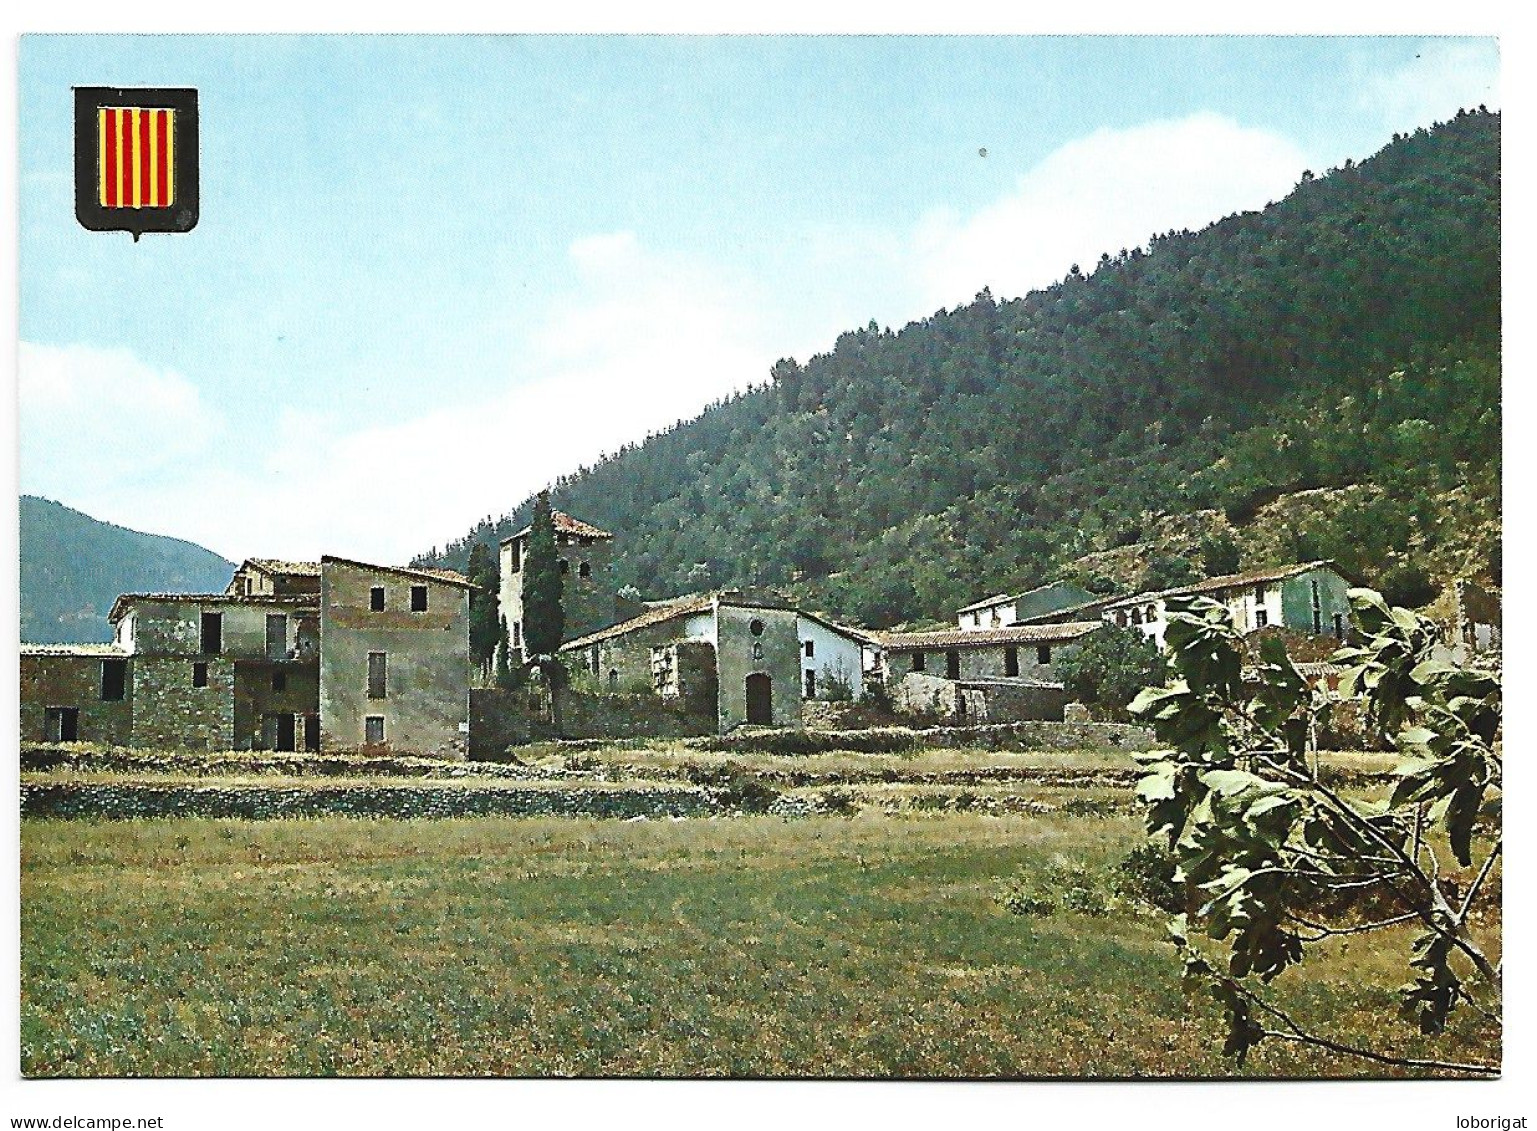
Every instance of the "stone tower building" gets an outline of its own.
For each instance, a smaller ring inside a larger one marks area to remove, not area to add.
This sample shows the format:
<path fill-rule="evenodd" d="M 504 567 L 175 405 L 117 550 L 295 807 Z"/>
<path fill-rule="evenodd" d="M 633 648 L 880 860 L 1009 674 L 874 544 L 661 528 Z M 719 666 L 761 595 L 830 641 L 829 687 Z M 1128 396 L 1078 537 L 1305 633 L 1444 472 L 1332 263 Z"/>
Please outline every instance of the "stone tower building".
<path fill-rule="evenodd" d="M 558 510 L 553 512 L 557 555 L 563 576 L 562 597 L 565 639 L 570 640 L 612 625 L 616 620 L 615 597 L 609 581 L 613 535 Z M 500 543 L 500 609 L 507 622 L 513 663 L 523 663 L 523 564 L 527 556 L 531 527 L 527 527 Z"/>

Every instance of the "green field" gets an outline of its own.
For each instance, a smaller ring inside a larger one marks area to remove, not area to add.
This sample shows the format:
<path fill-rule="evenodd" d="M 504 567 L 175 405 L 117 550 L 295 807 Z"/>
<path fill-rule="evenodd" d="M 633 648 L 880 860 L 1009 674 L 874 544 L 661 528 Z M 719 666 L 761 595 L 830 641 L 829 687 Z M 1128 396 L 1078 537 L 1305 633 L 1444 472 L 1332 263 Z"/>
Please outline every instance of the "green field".
<path fill-rule="evenodd" d="M 622 1075 L 1036 1077 L 1228 1076 L 1210 1003 L 1183 996 L 1161 913 L 1116 893 L 1115 866 L 1142 838 L 1122 790 L 1020 781 L 962 790 L 968 800 L 915 805 L 902 781 L 868 786 L 853 817 L 739 815 L 683 820 L 556 818 L 214 820 L 23 820 L 21 1067 L 27 1075 Z M 1446 1059 L 1497 1056 L 1498 1031 L 1491 1023 L 1430 1042 L 1391 1014 L 1410 936 L 1392 932 L 1346 940 L 1277 987 L 1287 1007 L 1341 1039 Z M 1013 879 L 1076 866 L 1109 913 L 1009 914 L 998 895 Z M 1273 1041 L 1253 1055 L 1244 1075 L 1371 1075 L 1380 1068 Z M 1027 813 L 975 811 L 985 795 L 1030 792 L 1044 800 Z M 937 754 L 913 764 L 934 771 L 977 767 Z M 847 761 L 823 767 L 846 781 Z M 955 796 L 949 783 L 923 796 Z"/>

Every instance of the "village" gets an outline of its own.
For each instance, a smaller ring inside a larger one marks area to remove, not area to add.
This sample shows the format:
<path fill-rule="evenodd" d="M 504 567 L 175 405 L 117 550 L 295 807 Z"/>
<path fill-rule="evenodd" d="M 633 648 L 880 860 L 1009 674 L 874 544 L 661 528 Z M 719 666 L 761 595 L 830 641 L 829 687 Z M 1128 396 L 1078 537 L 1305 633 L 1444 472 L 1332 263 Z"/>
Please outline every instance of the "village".
<path fill-rule="evenodd" d="M 1139 631 L 1162 648 L 1169 598 L 1201 595 L 1225 606 L 1240 632 L 1278 631 L 1302 642 L 1307 678 L 1328 681 L 1339 671 L 1321 658 L 1351 635 L 1350 580 L 1330 561 L 1303 562 L 1224 575 L 1161 591 L 1099 596 L 1064 581 L 983 599 L 956 611 L 954 628 L 874 632 L 806 608 L 772 590 L 735 588 L 643 602 L 621 596 L 609 577 L 614 535 L 557 510 L 551 521 L 561 577 L 565 669 L 576 674 L 556 713 L 545 689 L 496 687 L 470 659 L 470 581 L 452 570 L 374 565 L 329 555 L 314 563 L 248 558 L 220 594 L 123 593 L 110 613 L 115 639 L 102 645 L 23 644 L 20 652 L 22 742 L 81 742 L 137 748 L 299 752 L 372 751 L 451 759 L 497 759 L 515 746 L 548 739 L 628 739 L 723 734 L 745 727 L 787 728 L 861 725 L 848 707 L 879 702 L 887 720 L 968 725 L 1015 722 L 1084 723 L 1092 719 L 1087 705 L 1071 701 L 1060 675 L 1062 663 L 1108 626 Z M 1458 581 L 1438 604 L 1445 655 L 1457 661 L 1499 650 L 1498 602 L 1472 582 Z M 509 664 L 526 667 L 524 578 L 532 529 L 527 527 L 500 543 L 500 614 L 507 624 Z"/>

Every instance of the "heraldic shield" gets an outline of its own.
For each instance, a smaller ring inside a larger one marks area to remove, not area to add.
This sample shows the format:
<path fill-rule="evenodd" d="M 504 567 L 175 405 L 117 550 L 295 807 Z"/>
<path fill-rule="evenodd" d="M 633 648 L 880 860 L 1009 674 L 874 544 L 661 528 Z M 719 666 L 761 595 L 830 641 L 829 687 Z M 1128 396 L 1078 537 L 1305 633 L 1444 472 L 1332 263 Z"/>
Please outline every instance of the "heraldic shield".
<path fill-rule="evenodd" d="M 76 214 L 81 225 L 91 231 L 129 231 L 136 241 L 143 232 L 188 232 L 196 225 L 199 216 L 198 113 L 196 89 L 75 87 L 75 168 Z"/>

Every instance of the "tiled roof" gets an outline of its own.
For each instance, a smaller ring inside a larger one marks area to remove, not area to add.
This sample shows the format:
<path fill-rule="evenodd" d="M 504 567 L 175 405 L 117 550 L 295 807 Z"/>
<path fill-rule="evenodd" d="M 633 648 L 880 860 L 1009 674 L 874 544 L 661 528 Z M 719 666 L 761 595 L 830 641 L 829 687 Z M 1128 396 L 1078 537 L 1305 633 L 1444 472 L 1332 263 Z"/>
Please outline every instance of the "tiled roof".
<path fill-rule="evenodd" d="M 214 604 L 241 604 L 318 607 L 318 594 L 307 594 L 286 596 L 264 595 L 240 595 L 225 593 L 209 594 L 187 593 L 139 593 L 120 595 L 115 601 L 108 618 L 110 622 L 116 622 L 130 605 L 140 602 Z"/>
<path fill-rule="evenodd" d="M 1103 621 L 1082 621 L 1057 624 L 1021 625 L 985 630 L 945 630 L 915 633 L 872 633 L 876 642 L 889 651 L 909 651 L 957 647 L 1064 642 L 1074 640 L 1102 627 Z"/>
<path fill-rule="evenodd" d="M 20 647 L 20 655 L 49 656 L 73 656 L 103 658 L 126 658 L 129 654 L 126 650 L 114 644 L 92 643 L 78 643 L 74 644 L 54 643 L 45 644 L 23 643 Z"/>
<path fill-rule="evenodd" d="M 333 562 L 366 570 L 396 574 L 449 584 L 468 589 L 476 587 L 463 575 L 455 571 L 445 569 L 389 566 L 362 562 L 331 555 L 324 555 L 321 562 Z"/>
<path fill-rule="evenodd" d="M 241 568 L 252 566 L 272 575 L 306 577 L 319 577 L 321 570 L 319 561 L 293 561 L 259 558 L 250 558 L 245 561 Z"/>
<path fill-rule="evenodd" d="M 662 603 L 629 620 L 566 642 L 561 647 L 561 651 L 574 650 L 631 633 L 635 631 L 682 617 L 710 611 L 714 606 L 715 594 L 709 593 L 700 595 L 693 595 Z"/>
<path fill-rule="evenodd" d="M 613 538 L 612 534 L 555 509 L 552 514 L 554 528 L 557 533 L 561 533 L 600 540 Z M 502 545 L 522 537 L 531 531 L 531 525 L 502 540 Z"/>
<path fill-rule="evenodd" d="M 1319 568 L 1336 569 L 1331 560 L 1318 560 L 1310 562 L 1253 570 L 1210 578 L 1201 582 L 1159 591 L 1140 593 L 1104 602 L 1104 608 L 1116 608 L 1174 596 L 1199 595 L 1289 578 Z"/>

